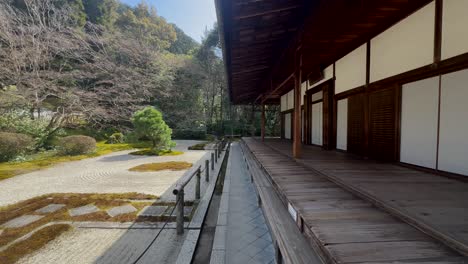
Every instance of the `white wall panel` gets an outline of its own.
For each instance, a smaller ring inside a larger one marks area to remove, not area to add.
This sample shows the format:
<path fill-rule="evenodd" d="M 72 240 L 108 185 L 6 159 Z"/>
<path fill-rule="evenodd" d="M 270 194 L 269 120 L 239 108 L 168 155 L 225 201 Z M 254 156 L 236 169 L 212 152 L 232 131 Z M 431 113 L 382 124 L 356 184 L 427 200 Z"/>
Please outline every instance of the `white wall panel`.
<path fill-rule="evenodd" d="M 401 135 L 401 139 L 400 158 L 401 162 L 435 169 L 437 160 L 437 141 L 438 119 L 439 83 L 439 77 L 432 78 L 411 83 L 404 85 L 402 89 Z"/>
<path fill-rule="evenodd" d="M 336 62 L 335 68 L 336 72 L 335 91 L 336 94 L 358 87 L 364 85 L 366 82 L 366 63 L 367 49 L 365 44 L 364 44 L 341 59 Z"/>
<path fill-rule="evenodd" d="M 414 69 L 433 63 L 434 49 L 435 6 L 434 1 L 424 7 L 371 40 L 370 73 L 370 81 L 373 82 Z"/>
<path fill-rule="evenodd" d="M 321 101 L 320 103 L 318 103 L 312 104 L 312 129 L 311 127 L 312 133 L 312 144 L 321 145 L 322 145 L 323 139 L 323 135 L 322 137 L 323 131 L 323 115 L 322 110 L 323 112 L 323 105 Z"/>
<path fill-rule="evenodd" d="M 289 113 L 284 115 L 284 137 L 287 139 L 291 139 L 291 113 Z"/>
<path fill-rule="evenodd" d="M 467 102 L 468 94 L 468 70 L 464 70 L 442 76 L 440 124 L 439 153 L 439 170 L 468 175 L 468 106 Z"/>
<path fill-rule="evenodd" d="M 281 111 L 286 111 L 287 109 L 287 94 L 286 94 L 282 96 L 281 97 Z"/>
<path fill-rule="evenodd" d="M 294 107 L 294 89 L 289 92 L 288 91 L 287 98 L 288 103 L 287 104 L 288 106 L 287 110 L 295 108 Z"/>
<path fill-rule="evenodd" d="M 302 83 L 301 88 L 301 105 L 305 104 L 304 103 L 304 97 L 306 93 L 307 89 L 307 81 L 306 81 Z"/>
<path fill-rule="evenodd" d="M 304 114 L 304 110 L 302 110 L 301 113 L 301 129 L 302 133 L 301 131 L 302 136 L 301 139 L 302 137 L 302 142 L 304 142 L 305 136 L 304 138 L 305 134 L 305 122 L 304 118 L 305 118 Z"/>
<path fill-rule="evenodd" d="M 323 91 L 319 91 L 319 92 L 312 94 L 311 98 L 312 102 L 315 101 L 323 99 Z"/>
<path fill-rule="evenodd" d="M 321 80 L 311 85 L 308 89 L 311 89 L 333 78 L 334 74 L 333 69 L 333 64 L 324 69 L 323 75 L 324 73 L 324 78 Z"/>
<path fill-rule="evenodd" d="M 342 99 L 337 102 L 337 149 L 346 150 L 347 150 L 347 134 L 348 112 L 348 99 Z"/>
<path fill-rule="evenodd" d="M 443 0 L 442 43 L 442 59 L 445 59 L 468 52 L 468 5 L 468 0 Z"/>

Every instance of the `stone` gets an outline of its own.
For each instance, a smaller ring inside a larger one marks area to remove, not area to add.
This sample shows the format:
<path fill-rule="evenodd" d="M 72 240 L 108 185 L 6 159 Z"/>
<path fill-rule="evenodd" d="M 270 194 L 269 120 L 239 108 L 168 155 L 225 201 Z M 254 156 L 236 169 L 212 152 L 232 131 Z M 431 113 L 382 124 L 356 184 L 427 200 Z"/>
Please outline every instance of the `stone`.
<path fill-rule="evenodd" d="M 35 215 L 24 215 L 19 217 L 18 217 L 11 220 L 3 224 L 1 227 L 6 228 L 18 228 L 26 226 L 30 224 L 39 220 L 45 216 Z"/>
<path fill-rule="evenodd" d="M 35 211 L 37 213 L 41 213 L 46 214 L 55 212 L 66 206 L 65 204 L 50 204 L 46 206 L 39 209 Z"/>
<path fill-rule="evenodd" d="M 96 212 L 100 211 L 98 210 L 100 209 L 95 206 L 96 205 L 91 204 L 87 205 L 75 208 L 69 210 L 69 215 L 73 217 L 75 216 L 79 216 L 88 214 Z"/>
<path fill-rule="evenodd" d="M 137 209 L 131 205 L 124 205 L 122 206 L 114 207 L 106 211 L 109 216 L 114 217 L 119 215 L 131 213 L 137 211 Z"/>
<path fill-rule="evenodd" d="M 190 216 L 193 210 L 193 206 L 184 206 L 184 216 L 186 217 Z M 176 216 L 176 210 L 178 209 L 174 209 L 174 206 L 171 206 L 168 211 L 163 215 L 165 216 L 169 216 L 169 212 L 170 213 L 172 212 L 171 216 Z"/>
<path fill-rule="evenodd" d="M 143 208 L 140 214 L 140 216 L 153 217 L 158 216 L 162 216 L 168 207 L 169 206 L 147 206 Z"/>

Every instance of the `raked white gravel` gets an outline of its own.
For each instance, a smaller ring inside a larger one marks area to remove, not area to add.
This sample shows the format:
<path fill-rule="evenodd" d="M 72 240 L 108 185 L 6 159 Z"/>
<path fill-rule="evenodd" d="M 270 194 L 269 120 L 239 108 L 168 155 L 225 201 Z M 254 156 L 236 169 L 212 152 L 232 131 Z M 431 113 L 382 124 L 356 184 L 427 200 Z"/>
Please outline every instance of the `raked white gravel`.
<path fill-rule="evenodd" d="M 192 163 L 196 163 L 207 152 L 203 151 L 188 151 L 187 147 L 201 142 L 197 141 L 184 140 L 177 142 L 176 150 L 181 150 L 185 152 L 184 155 L 155 157 L 135 156 L 129 155 L 130 151 L 122 151 L 99 157 L 59 164 L 53 167 L 17 176 L 6 180 L 0 181 L 0 206 L 2 206 L 14 203 L 41 195 L 53 193 L 115 193 L 136 192 L 148 194 L 159 195 L 163 193 L 183 175 L 185 171 L 168 171 L 168 170 L 157 172 L 130 172 L 128 169 L 138 165 L 155 162 L 176 161 L 184 161 Z"/>

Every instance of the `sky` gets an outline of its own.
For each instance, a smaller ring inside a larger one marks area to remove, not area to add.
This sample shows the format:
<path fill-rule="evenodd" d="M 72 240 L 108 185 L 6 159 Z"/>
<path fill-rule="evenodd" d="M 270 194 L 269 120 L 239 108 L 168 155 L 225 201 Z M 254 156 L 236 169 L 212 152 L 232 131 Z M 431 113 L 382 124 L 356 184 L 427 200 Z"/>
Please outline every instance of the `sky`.
<path fill-rule="evenodd" d="M 176 24 L 180 28 L 188 35 L 192 37 L 196 41 L 200 42 L 206 28 L 211 29 L 216 20 L 216 14 L 214 0 L 144 0 L 149 4 L 155 6 L 159 15 L 165 18 L 168 22 Z M 122 2 L 134 6 L 138 4 L 142 0 L 119 0 Z"/>

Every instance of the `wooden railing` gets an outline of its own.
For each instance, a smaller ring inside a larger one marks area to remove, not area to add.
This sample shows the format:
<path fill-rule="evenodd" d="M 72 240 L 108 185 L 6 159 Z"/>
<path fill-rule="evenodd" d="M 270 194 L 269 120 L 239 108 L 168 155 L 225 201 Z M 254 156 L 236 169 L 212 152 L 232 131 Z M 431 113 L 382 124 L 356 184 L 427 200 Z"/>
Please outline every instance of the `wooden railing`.
<path fill-rule="evenodd" d="M 205 173 L 205 181 L 209 183 L 210 177 L 210 160 L 205 160 L 205 165 L 203 169 L 200 164 L 197 169 L 187 177 L 186 177 L 177 183 L 173 190 L 173 194 L 176 195 L 176 216 L 177 234 L 184 234 L 184 202 L 185 204 L 184 195 L 184 190 L 187 184 L 196 176 L 195 191 L 195 199 L 200 201 L 201 193 L 201 176 L 204 171 Z M 225 146 L 227 142 L 224 138 L 223 140 L 217 142 L 212 150 L 214 150 L 214 153 L 211 153 L 211 170 L 214 171 L 215 167 L 215 163 L 217 163 Z"/>

